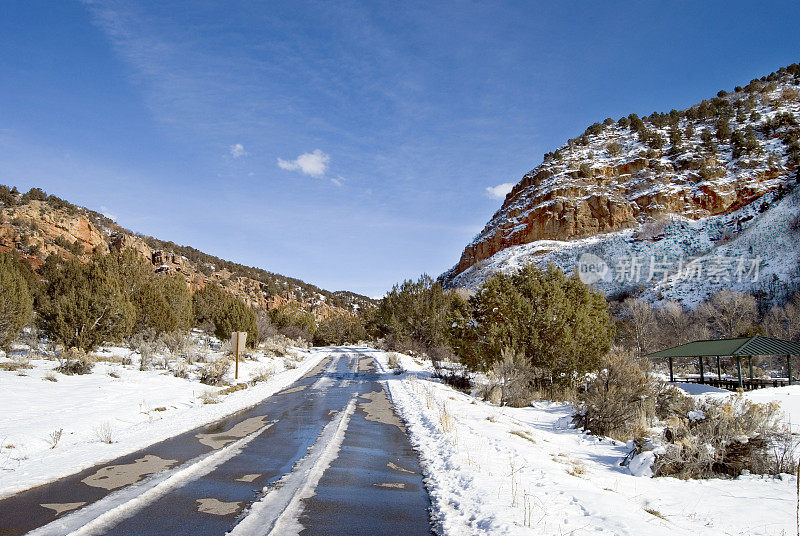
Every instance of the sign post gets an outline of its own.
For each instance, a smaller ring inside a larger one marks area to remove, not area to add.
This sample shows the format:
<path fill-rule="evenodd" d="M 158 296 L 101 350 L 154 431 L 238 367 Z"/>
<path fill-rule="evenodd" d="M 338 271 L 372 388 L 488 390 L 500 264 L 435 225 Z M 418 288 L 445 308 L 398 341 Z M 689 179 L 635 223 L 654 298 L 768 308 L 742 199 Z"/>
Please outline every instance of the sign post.
<path fill-rule="evenodd" d="M 246 342 L 247 332 L 232 332 L 231 337 L 231 345 L 233 350 L 235 354 L 235 379 L 238 379 L 238 373 L 239 357 L 240 353 L 244 351 Z"/>

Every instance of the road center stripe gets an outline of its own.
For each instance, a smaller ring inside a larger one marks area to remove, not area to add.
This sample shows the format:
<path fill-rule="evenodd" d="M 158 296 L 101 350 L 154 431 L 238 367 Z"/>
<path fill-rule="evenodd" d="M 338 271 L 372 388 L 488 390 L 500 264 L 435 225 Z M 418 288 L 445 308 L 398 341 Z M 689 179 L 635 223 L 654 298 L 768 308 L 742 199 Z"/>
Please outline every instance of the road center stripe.
<path fill-rule="evenodd" d="M 251 506 L 245 518 L 228 534 L 234 536 L 277 535 L 285 536 L 298 534 L 304 529 L 298 520 L 302 507 L 302 500 L 312 497 L 321 478 L 332 462 L 337 458 L 351 417 L 355 410 L 356 401 L 355 394 L 345 409 L 341 412 L 325 426 L 307 455 L 297 462 L 293 470 L 269 488 L 265 488 L 266 494 L 262 499 Z"/>

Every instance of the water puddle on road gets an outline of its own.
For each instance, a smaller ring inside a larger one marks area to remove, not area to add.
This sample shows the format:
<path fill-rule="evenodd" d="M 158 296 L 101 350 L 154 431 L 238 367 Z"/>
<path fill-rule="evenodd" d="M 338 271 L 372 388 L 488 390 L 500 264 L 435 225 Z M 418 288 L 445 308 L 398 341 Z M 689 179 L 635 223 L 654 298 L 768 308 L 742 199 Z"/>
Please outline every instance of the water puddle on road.
<path fill-rule="evenodd" d="M 373 358 L 360 358 L 358 362 L 358 366 L 357 371 L 360 372 L 375 372 L 376 370 L 374 364 Z"/>
<path fill-rule="evenodd" d="M 367 420 L 374 421 L 396 426 L 402 430 L 405 430 L 402 422 L 396 415 L 384 391 L 380 390 L 359 395 L 359 398 L 366 398 L 370 402 L 361 402 L 357 405 L 365 412 Z"/>
<path fill-rule="evenodd" d="M 242 502 L 224 502 L 214 498 L 204 498 L 202 499 L 197 499 L 199 512 L 222 516 L 233 514 L 239 512 Z"/>
<path fill-rule="evenodd" d="M 88 486 L 112 490 L 120 488 L 137 482 L 145 476 L 171 468 L 178 460 L 166 460 L 154 455 L 147 455 L 142 458 L 136 459 L 134 463 L 128 464 L 107 466 L 100 469 L 94 474 L 83 479 L 82 482 Z"/>
<path fill-rule="evenodd" d="M 321 374 L 326 367 L 332 362 L 332 357 L 326 357 L 319 362 L 314 368 L 304 375 L 301 379 L 308 379 L 316 376 Z"/>
<path fill-rule="evenodd" d="M 41 506 L 48 509 L 54 510 L 57 516 L 61 515 L 63 513 L 78 509 L 86 504 L 86 502 L 75 502 L 71 503 L 55 503 L 41 504 Z"/>
<path fill-rule="evenodd" d="M 280 395 L 293 393 L 305 390 L 308 387 L 304 385 L 300 385 L 302 386 L 298 386 L 291 388 L 289 388 L 279 392 L 278 394 Z"/>
<path fill-rule="evenodd" d="M 415 474 L 415 472 L 407 469 L 398 465 L 393 462 L 388 462 L 386 466 L 396 471 L 401 472 L 412 474 Z"/>
<path fill-rule="evenodd" d="M 375 483 L 374 486 L 383 488 L 396 489 L 405 489 L 406 485 L 403 483 Z"/>
<path fill-rule="evenodd" d="M 246 474 L 234 480 L 241 482 L 246 482 L 250 483 L 255 481 L 257 479 L 263 475 L 261 474 Z"/>
<path fill-rule="evenodd" d="M 195 434 L 199 442 L 216 450 L 223 447 L 228 444 L 249 435 L 264 426 L 267 416 L 260 416 L 247 419 L 236 424 L 229 430 L 224 432 Z"/>

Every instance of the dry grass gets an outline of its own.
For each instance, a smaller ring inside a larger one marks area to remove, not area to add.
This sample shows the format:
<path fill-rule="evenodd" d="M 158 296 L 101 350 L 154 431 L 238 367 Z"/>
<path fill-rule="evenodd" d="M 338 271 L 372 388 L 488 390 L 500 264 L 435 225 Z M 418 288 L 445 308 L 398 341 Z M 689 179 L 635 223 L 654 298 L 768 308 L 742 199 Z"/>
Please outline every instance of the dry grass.
<path fill-rule="evenodd" d="M 666 517 L 657 510 L 651 508 L 645 507 L 644 510 L 648 513 L 654 516 L 666 521 Z"/>
<path fill-rule="evenodd" d="M 14 360 L 12 361 L 4 362 L 0 363 L 0 370 L 6 371 L 13 372 L 21 370 L 31 369 L 34 367 L 25 361 Z"/>
<path fill-rule="evenodd" d="M 98 440 L 104 443 L 109 444 L 113 443 L 113 428 L 110 422 L 107 421 L 102 423 L 95 428 L 95 435 Z"/>
<path fill-rule="evenodd" d="M 87 359 L 93 363 L 100 363 L 98 362 L 108 363 L 123 364 L 124 358 L 120 356 L 112 354 L 88 354 Z"/>
<path fill-rule="evenodd" d="M 45 374 L 42 379 L 46 381 L 55 382 L 59 381 L 57 377 L 54 373 L 50 372 L 46 374 Z"/>
<path fill-rule="evenodd" d="M 536 444 L 536 442 L 534 438 L 527 432 L 522 430 L 513 430 L 509 432 L 512 436 L 513 435 L 517 436 L 530 442 Z"/>
<path fill-rule="evenodd" d="M 438 417 L 440 426 L 443 432 L 448 433 L 452 433 L 455 429 L 455 420 L 449 412 L 446 402 L 442 402 L 439 406 L 438 411 Z"/>
<path fill-rule="evenodd" d="M 256 371 L 255 375 L 251 378 L 250 383 L 251 385 L 255 385 L 260 382 L 264 382 L 268 380 L 274 373 L 273 368 L 262 367 Z"/>
<path fill-rule="evenodd" d="M 227 387 L 221 390 L 218 394 L 224 395 L 228 395 L 248 388 L 248 384 L 244 383 L 238 383 L 238 384 Z"/>
<path fill-rule="evenodd" d="M 48 436 L 47 440 L 50 445 L 50 449 L 55 449 L 61 438 L 63 433 L 63 429 L 59 429 L 54 431 Z"/>
<path fill-rule="evenodd" d="M 209 390 L 202 393 L 199 397 L 203 404 L 214 404 L 219 403 L 219 396 L 217 392 Z"/>

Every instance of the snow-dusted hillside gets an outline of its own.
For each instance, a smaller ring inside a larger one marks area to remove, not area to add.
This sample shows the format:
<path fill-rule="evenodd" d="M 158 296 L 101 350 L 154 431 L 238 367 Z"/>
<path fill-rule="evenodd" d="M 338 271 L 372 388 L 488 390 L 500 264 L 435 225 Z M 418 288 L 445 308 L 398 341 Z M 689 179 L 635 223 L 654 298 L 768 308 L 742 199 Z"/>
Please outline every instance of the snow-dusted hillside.
<path fill-rule="evenodd" d="M 590 126 L 584 134 L 545 156 L 543 163 L 524 177 L 507 196 L 503 204 L 479 235 L 467 246 L 458 264 L 441 277 L 446 286 L 477 287 L 491 273 L 510 270 L 532 260 L 542 265 L 552 261 L 570 271 L 582 253 L 594 253 L 610 264 L 620 263 L 625 255 L 643 256 L 649 264 L 651 256 L 671 255 L 673 271 L 677 273 L 679 257 L 688 262 L 697 257 L 734 256 L 733 262 L 761 256 L 765 263 L 750 285 L 733 286 L 779 294 L 795 284 L 798 260 L 794 243 L 797 196 L 782 197 L 796 186 L 800 160 L 800 65 L 794 65 L 685 110 L 643 117 L 631 116 Z M 655 285 L 664 273 L 660 270 L 657 278 L 632 278 L 638 281 L 605 281 L 599 287 L 608 292 L 647 290 L 679 298 L 693 287 L 689 282 Z M 719 279 L 719 269 L 708 271 L 717 260 L 703 258 L 692 266 L 703 265 L 702 280 Z M 696 286 L 701 293 L 710 285 Z"/>
<path fill-rule="evenodd" d="M 779 299 L 800 286 L 800 188 L 796 188 L 778 201 L 776 191 L 730 214 L 693 220 L 677 216 L 661 223 L 573 241 L 539 241 L 505 249 L 471 267 L 451 280 L 451 285 L 477 289 L 488 276 L 497 272 L 511 272 L 530 262 L 543 266 L 552 263 L 569 272 L 579 267 L 579 260 L 591 260 L 590 254 L 603 261 L 608 271 L 601 277 L 584 276 L 586 280 L 608 295 L 621 295 L 644 290 L 643 297 L 649 301 L 676 300 L 690 307 L 704 300 L 708 295 L 723 288 L 764 292 Z M 772 207 L 761 214 L 762 202 Z"/>

